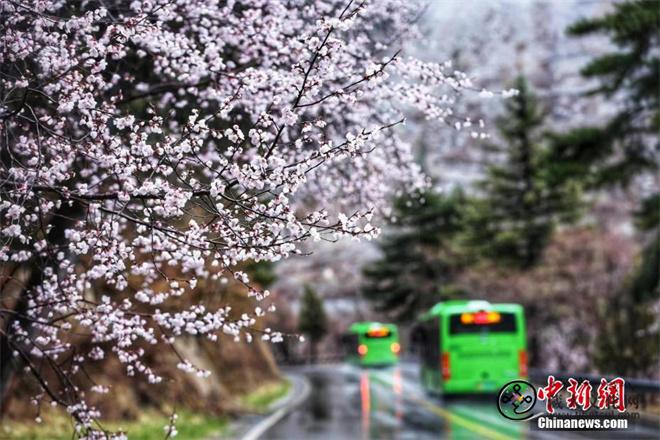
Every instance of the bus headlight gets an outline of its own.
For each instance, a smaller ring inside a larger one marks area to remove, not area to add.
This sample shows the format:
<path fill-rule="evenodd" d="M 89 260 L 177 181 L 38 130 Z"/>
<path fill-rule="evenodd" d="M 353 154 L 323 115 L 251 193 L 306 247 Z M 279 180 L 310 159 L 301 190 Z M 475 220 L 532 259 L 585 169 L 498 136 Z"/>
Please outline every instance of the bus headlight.
<path fill-rule="evenodd" d="M 400 350 L 400 344 L 396 342 L 392 343 L 390 347 L 391 347 L 391 351 L 396 354 L 399 354 Z"/>
<path fill-rule="evenodd" d="M 366 355 L 368 351 L 368 347 L 366 345 L 362 344 L 360 344 L 357 349 L 359 354 L 362 356 Z"/>

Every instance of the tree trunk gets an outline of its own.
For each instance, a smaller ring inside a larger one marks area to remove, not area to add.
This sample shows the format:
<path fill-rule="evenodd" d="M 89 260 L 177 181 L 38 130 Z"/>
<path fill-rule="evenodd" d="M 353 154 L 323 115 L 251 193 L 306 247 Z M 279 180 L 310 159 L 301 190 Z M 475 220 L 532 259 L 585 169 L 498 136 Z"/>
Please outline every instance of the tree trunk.
<path fill-rule="evenodd" d="M 308 363 L 312 364 L 316 363 L 317 357 L 317 342 L 312 340 L 310 340 L 309 351 L 309 359 Z"/>

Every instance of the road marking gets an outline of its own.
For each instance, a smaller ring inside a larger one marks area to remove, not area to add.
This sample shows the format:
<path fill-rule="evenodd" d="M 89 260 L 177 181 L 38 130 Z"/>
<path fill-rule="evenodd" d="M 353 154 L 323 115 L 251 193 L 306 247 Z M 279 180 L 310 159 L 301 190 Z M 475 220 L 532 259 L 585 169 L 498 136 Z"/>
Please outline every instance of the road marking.
<path fill-rule="evenodd" d="M 432 412 L 446 419 L 450 422 L 460 425 L 469 430 L 481 435 L 482 437 L 494 440 L 509 440 L 510 436 L 505 435 L 497 431 L 478 424 L 467 419 L 459 415 L 422 399 L 410 398 L 412 401 L 422 405 Z"/>
<path fill-rule="evenodd" d="M 307 379 L 303 376 L 296 377 L 287 375 L 285 376 L 293 383 L 299 383 L 302 390 L 296 395 L 295 390 L 295 386 L 292 388 L 290 401 L 283 403 L 281 407 L 251 428 L 242 438 L 242 440 L 257 440 L 295 408 L 305 401 L 309 396 L 311 391 L 311 387 Z"/>
<path fill-rule="evenodd" d="M 501 433 L 493 429 L 483 426 L 457 414 L 434 404 L 424 399 L 404 395 L 403 398 L 422 406 L 435 414 L 440 416 L 448 421 L 448 422 L 457 424 L 485 438 L 492 440 L 509 440 L 510 436 Z M 373 376 L 374 382 L 383 385 L 391 386 L 394 385 L 387 380 L 374 374 Z"/>
<path fill-rule="evenodd" d="M 479 420 L 490 424 L 491 425 L 496 425 L 507 431 L 518 432 L 519 427 L 526 426 L 521 424 L 512 424 L 510 420 L 504 418 L 499 414 L 492 414 L 481 412 L 477 412 L 468 406 L 460 405 L 452 405 L 452 411 L 460 415 L 462 415 L 468 418 Z"/>

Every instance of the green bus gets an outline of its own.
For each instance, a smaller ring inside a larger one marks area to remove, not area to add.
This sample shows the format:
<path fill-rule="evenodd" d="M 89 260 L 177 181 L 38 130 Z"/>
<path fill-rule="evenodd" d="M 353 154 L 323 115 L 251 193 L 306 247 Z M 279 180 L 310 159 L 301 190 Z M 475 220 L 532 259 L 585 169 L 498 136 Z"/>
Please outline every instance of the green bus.
<path fill-rule="evenodd" d="M 424 388 L 431 393 L 453 394 L 468 393 L 496 393 L 507 381 L 527 378 L 527 359 L 525 321 L 522 306 L 517 304 L 492 304 L 486 301 L 448 301 L 437 304 L 421 317 L 412 337 L 412 342 L 421 357 L 421 381 Z"/>
<path fill-rule="evenodd" d="M 399 335 L 396 325 L 392 324 L 384 324 L 376 322 L 359 322 L 351 325 L 346 333 L 342 338 L 342 344 L 344 349 L 344 353 L 347 361 L 362 366 L 382 366 L 397 364 L 400 350 Z"/>

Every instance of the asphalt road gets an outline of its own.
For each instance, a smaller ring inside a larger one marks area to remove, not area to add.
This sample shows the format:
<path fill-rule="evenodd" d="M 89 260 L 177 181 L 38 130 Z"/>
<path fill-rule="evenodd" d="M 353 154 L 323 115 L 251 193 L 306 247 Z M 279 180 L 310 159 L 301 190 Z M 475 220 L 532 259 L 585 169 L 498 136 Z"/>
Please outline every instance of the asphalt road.
<path fill-rule="evenodd" d="M 403 365 L 398 367 L 381 369 L 362 369 L 349 365 L 330 365 L 305 367 L 289 371 L 289 374 L 305 376 L 310 386 L 309 396 L 300 406 L 262 434 L 260 438 L 269 440 L 402 439 L 559 439 L 582 439 L 586 438 L 615 439 L 623 438 L 640 439 L 644 438 L 659 439 L 660 433 L 657 427 L 634 427 L 625 432 L 598 432 L 580 433 L 561 431 L 542 431 L 532 428 L 532 421 L 516 422 L 505 419 L 499 413 L 493 396 L 446 400 L 428 396 L 418 384 L 416 365 Z"/>

